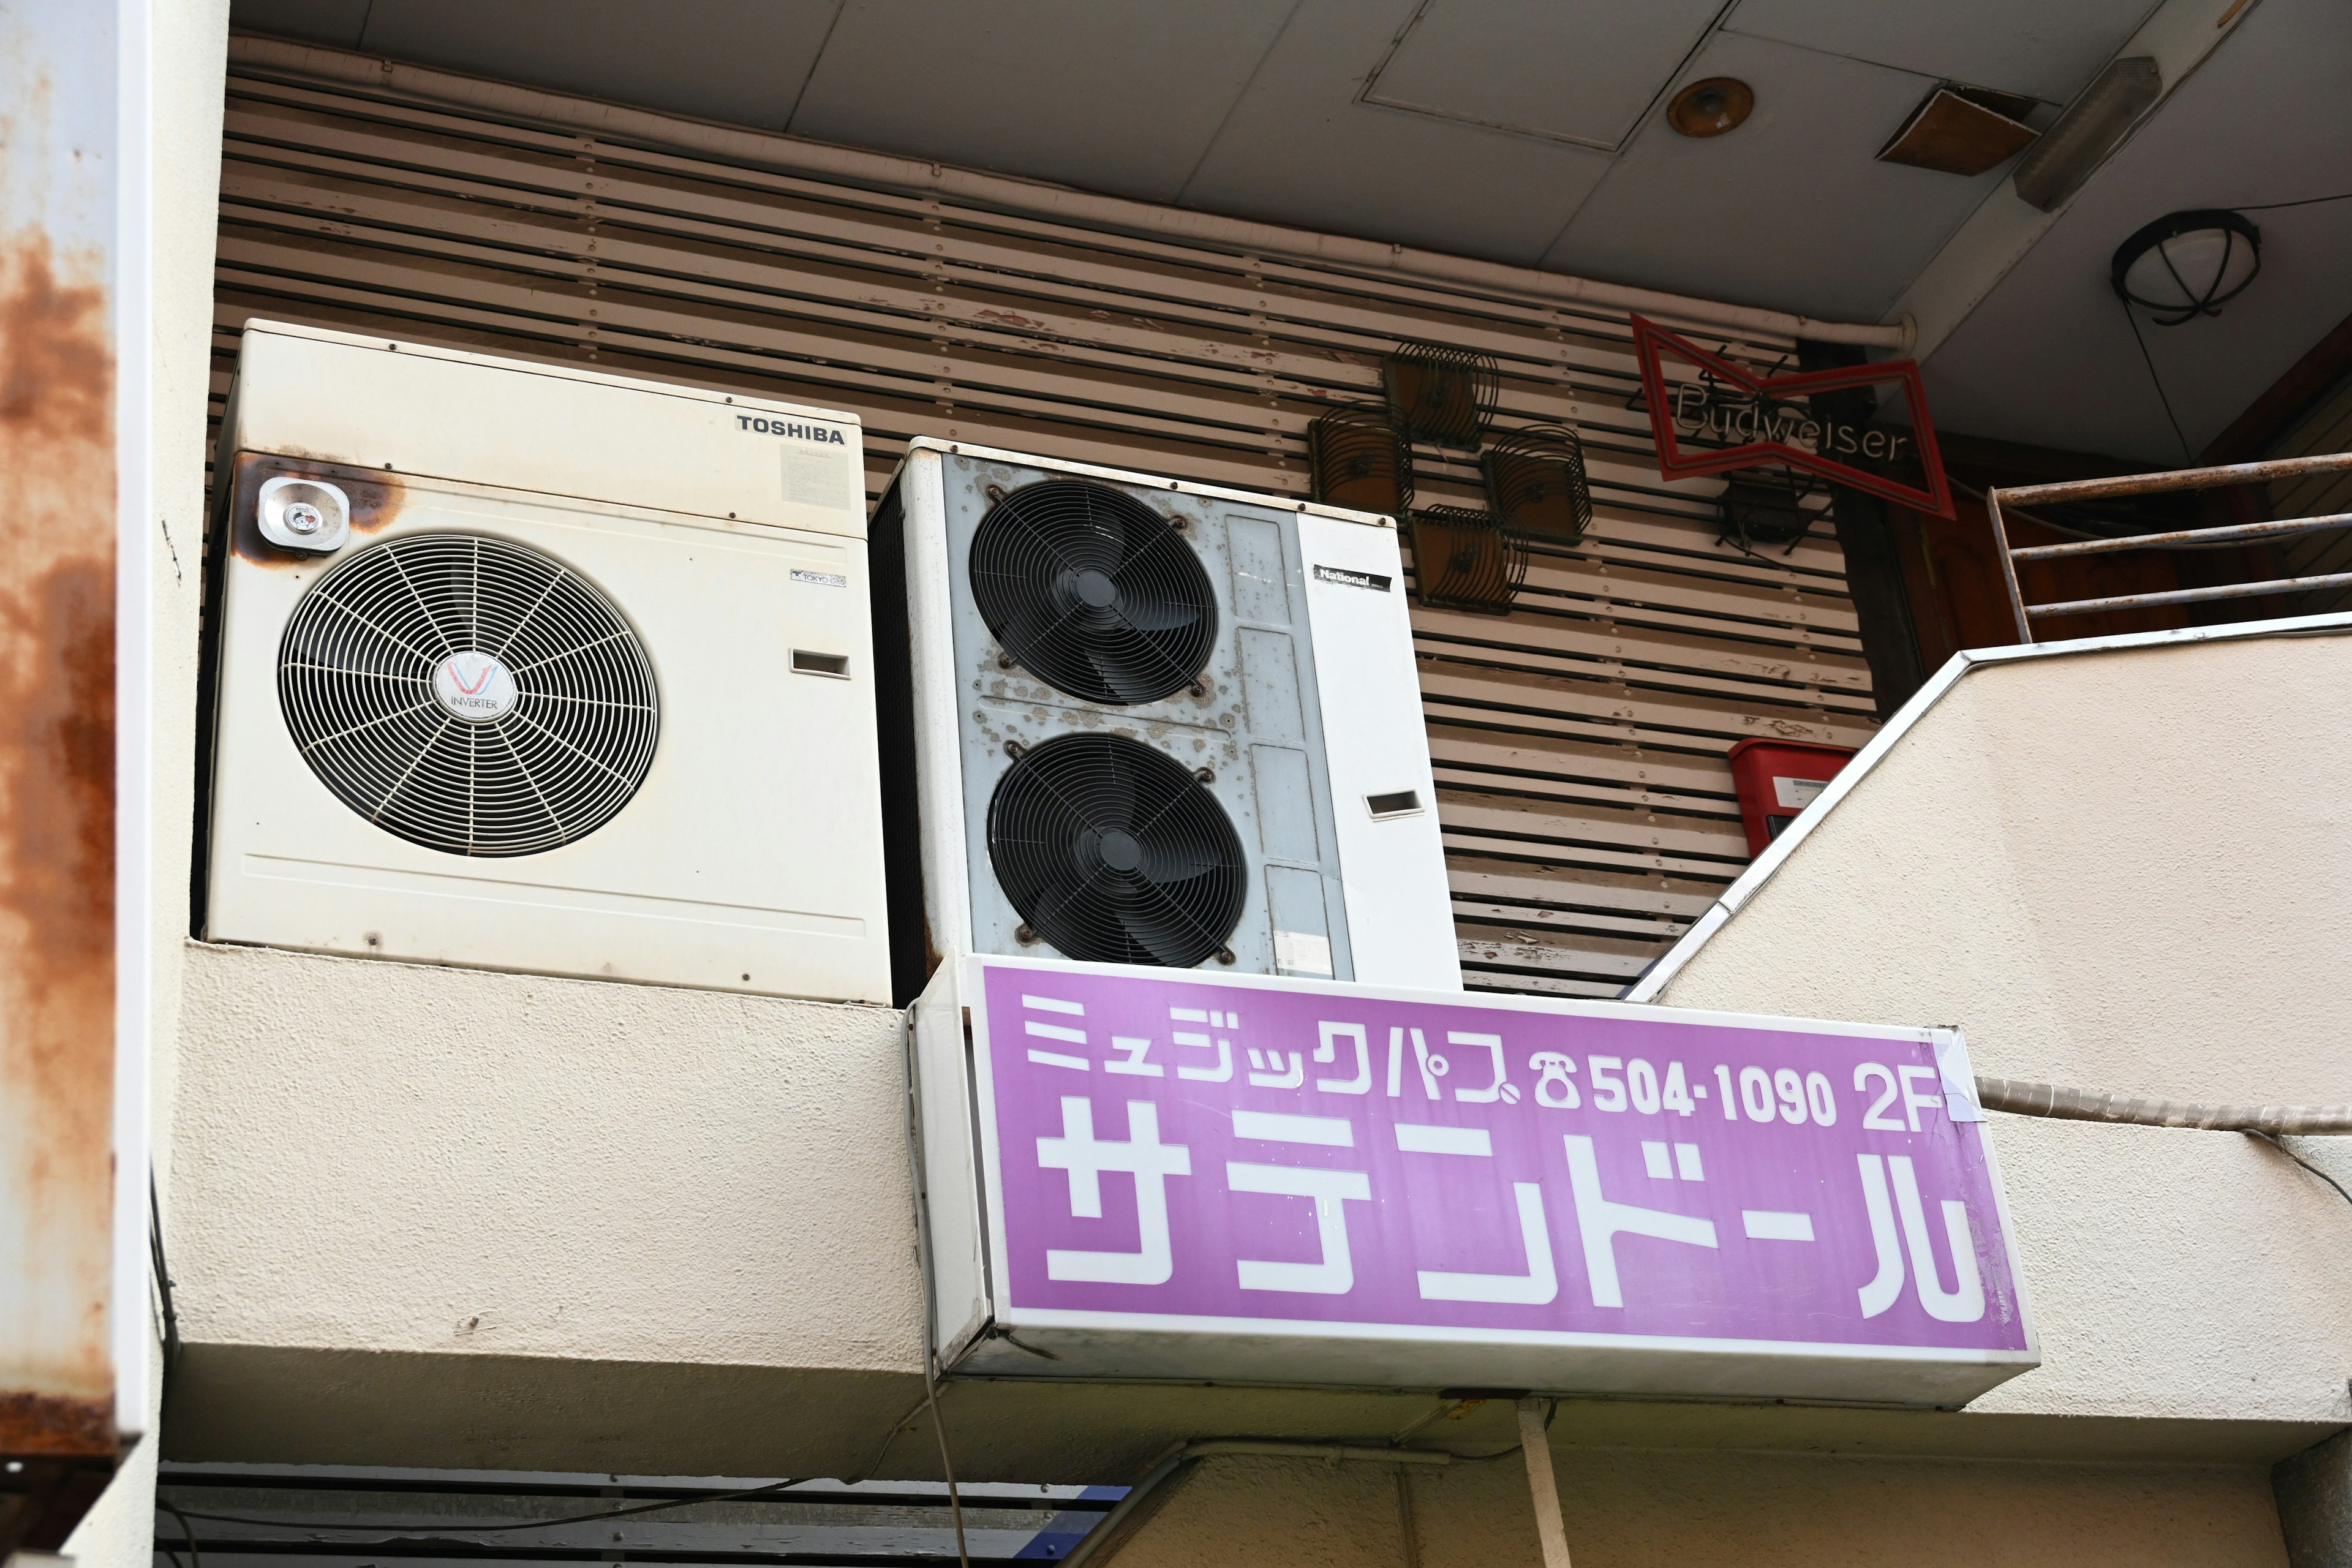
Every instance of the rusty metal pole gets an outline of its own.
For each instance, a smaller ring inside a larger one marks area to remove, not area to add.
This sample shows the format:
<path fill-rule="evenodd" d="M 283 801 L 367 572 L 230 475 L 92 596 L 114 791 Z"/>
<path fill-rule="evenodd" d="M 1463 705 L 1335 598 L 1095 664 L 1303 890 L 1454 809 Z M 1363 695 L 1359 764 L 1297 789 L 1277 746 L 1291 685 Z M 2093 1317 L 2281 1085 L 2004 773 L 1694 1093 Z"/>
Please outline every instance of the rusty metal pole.
<path fill-rule="evenodd" d="M 2032 619 L 2352 586 L 2352 574 L 2339 574 L 2027 605 L 2017 576 L 2017 563 L 2154 548 L 2189 548 L 2352 527 L 2352 514 L 2333 514 L 2011 549 L 2000 506 L 2125 497 L 2260 483 L 2313 474 L 2352 470 L 2352 451 L 2226 466 L 1987 490 L 1985 500 L 2021 643 L 2033 643 Z"/>
<path fill-rule="evenodd" d="M 128 799 L 139 827 L 127 852 L 121 829 L 121 778 L 145 776 L 145 656 L 121 657 L 118 636 L 144 650 L 148 590 L 142 554 L 148 521 L 145 235 L 149 21 L 145 0 L 0 0 L 0 97 L 12 121 L 0 143 L 0 1552 L 54 1551 L 106 1486 L 126 1444 L 144 1424 L 147 1357 L 144 992 L 145 904 L 121 888 L 144 889 L 143 793 Z"/>
<path fill-rule="evenodd" d="M 1518 1399 L 1517 1407 L 1521 1446 L 1529 1482 L 1545 1568 L 1572 1568 L 1543 1415 L 1544 1400 L 1530 1396 Z"/>
<path fill-rule="evenodd" d="M 2031 643 L 2034 640 L 2016 570 L 2014 554 L 2010 545 L 2000 505 L 2002 491 L 1996 488 L 1986 491 L 1985 502 L 1996 540 L 1997 554 L 2001 563 L 2020 643 Z"/>

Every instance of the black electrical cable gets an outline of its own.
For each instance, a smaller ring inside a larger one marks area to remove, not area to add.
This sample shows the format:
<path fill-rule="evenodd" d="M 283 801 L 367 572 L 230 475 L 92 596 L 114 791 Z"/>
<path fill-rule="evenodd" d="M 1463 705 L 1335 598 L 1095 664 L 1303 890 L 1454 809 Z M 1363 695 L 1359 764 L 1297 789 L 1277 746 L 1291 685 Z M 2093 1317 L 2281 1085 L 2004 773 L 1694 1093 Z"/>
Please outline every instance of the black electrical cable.
<path fill-rule="evenodd" d="M 164 1395 L 166 1404 L 180 1358 L 182 1344 L 173 1295 L 174 1284 L 168 1268 L 155 1181 L 151 1167 L 149 1173 L 151 1224 L 150 1242 L 151 1264 L 156 1288 L 163 1335 Z"/>
<path fill-rule="evenodd" d="M 937 1334 L 935 1282 L 932 1275 L 926 1168 L 921 1147 L 915 1010 L 910 1006 L 903 1016 L 907 1105 L 906 1124 L 909 1172 L 916 1205 L 918 1267 L 924 1299 L 922 1354 L 925 1391 L 940 1456 L 956 1539 L 960 1568 L 971 1568 L 958 1483 L 937 1395 Z"/>
<path fill-rule="evenodd" d="M 189 1521 L 190 1516 L 175 1506 L 158 1499 L 155 1506 L 173 1516 L 184 1532 L 184 1542 L 188 1552 L 192 1568 L 203 1568 L 201 1555 L 196 1535 Z"/>
<path fill-rule="evenodd" d="M 2238 212 L 2247 212 L 2278 210 L 2352 199 L 2352 192 L 2278 203 L 2234 206 L 2227 210 Z"/>
<path fill-rule="evenodd" d="M 2126 300 L 2123 305 L 2129 324 L 2169 423 L 2186 458 L 2193 465 L 2195 457 L 2175 414 L 2129 301 Z"/>
<path fill-rule="evenodd" d="M 2352 1193 L 2326 1172 L 2287 1147 L 2278 1136 L 2268 1132 L 2249 1131 L 2248 1135 L 2265 1141 L 2295 1163 L 2326 1183 L 2348 1203 L 2352 1203 Z"/>
<path fill-rule="evenodd" d="M 286 1527 L 304 1530 L 394 1531 L 385 1541 L 363 1544 L 383 1544 L 420 1530 L 470 1534 L 551 1528 L 761 1496 L 802 1484 L 803 1479 L 787 1479 L 754 1488 L 555 1519 L 488 1525 L 451 1525 L 440 1522 L 403 1527 L 380 1523 L 337 1523 L 303 1521 L 297 1526 L 284 1519 L 267 1519 L 184 1510 L 159 1499 L 156 1506 L 180 1518 L 184 1531 L 187 1519 L 261 1527 Z"/>

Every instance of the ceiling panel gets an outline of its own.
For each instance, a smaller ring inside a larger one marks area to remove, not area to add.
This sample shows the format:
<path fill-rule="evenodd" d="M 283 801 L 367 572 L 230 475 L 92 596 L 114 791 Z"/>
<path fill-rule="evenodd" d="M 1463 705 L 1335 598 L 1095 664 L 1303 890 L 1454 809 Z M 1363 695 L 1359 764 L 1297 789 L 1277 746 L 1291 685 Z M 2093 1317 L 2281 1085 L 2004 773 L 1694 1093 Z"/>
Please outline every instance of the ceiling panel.
<path fill-rule="evenodd" d="M 1654 114 L 1543 260 L 1549 268 L 1842 319 L 1875 320 L 2007 169 L 1971 178 L 1876 162 L 1873 155 L 1916 106 L 1930 83 L 1920 76 L 1756 38 L 1717 33 L 1683 74 L 1688 79 L 1724 74 L 1746 80 L 1756 89 L 1756 109 L 1744 125 L 1713 139 L 1685 138 Z"/>
<path fill-rule="evenodd" d="M 1665 82 L 1675 75 L 1720 8 L 1720 0 L 1649 0 L 1630 7 L 1619 0 L 1554 0 L 1531 6 L 1523 0 L 1427 0 L 1365 95 L 1372 102 L 1611 149 L 1619 146 Z"/>
<path fill-rule="evenodd" d="M 2113 250 L 2143 225 L 2173 210 L 2281 202 L 2352 192 L 2352 116 L 2311 110 L 2352 97 L 2352 8 L 2336 0 L 2264 0 L 2089 184 L 2042 239 L 1925 363 L 1929 396 L 1939 425 L 1985 436 L 2179 465 L 2185 458 L 2108 278 Z M 2252 286 L 2217 317 L 2140 330 L 2193 450 L 2200 450 L 2352 309 L 2352 200 L 2248 214 L 2263 233 L 2263 268 Z"/>
<path fill-rule="evenodd" d="M 1355 101 L 1399 28 L 1413 14 L 1414 0 L 1303 0 L 1181 195 L 1185 205 L 1494 259 L 1532 264 L 1609 166 L 1606 153 Z"/>
<path fill-rule="evenodd" d="M 1289 13 L 1293 0 L 1186 0 L 1175 5 L 1099 0 L 1005 0 L 950 6 L 926 0 L 848 0 L 810 84 L 792 129 L 805 135 L 1037 176 L 1144 199 L 1171 201 L 1180 191 Z"/>
<path fill-rule="evenodd" d="M 231 0 L 230 23 L 234 28 L 351 48 L 359 47 L 371 0 Z"/>
<path fill-rule="evenodd" d="M 1729 30 L 1926 74 L 2064 102 L 2128 39 L 2154 7 L 2157 0 L 1969 0 L 1965 4 L 1931 5 L 1914 0 L 1741 0 L 1723 25 Z"/>
<path fill-rule="evenodd" d="M 373 0 L 362 44 L 372 52 L 705 118 L 770 129 L 785 126 L 840 0 L 662 0 L 658 6 L 637 0 Z"/>

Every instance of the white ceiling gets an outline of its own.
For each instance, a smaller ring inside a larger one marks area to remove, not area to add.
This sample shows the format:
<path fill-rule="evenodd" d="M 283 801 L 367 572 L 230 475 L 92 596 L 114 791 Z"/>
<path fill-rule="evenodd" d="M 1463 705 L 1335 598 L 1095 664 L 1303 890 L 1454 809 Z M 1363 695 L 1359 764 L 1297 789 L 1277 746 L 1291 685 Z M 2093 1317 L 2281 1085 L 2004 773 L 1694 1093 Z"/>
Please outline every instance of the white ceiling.
<path fill-rule="evenodd" d="M 2185 459 L 2108 276 L 2115 248 L 2150 220 L 2181 208 L 2231 207 L 2352 192 L 2352 6 L 2342 0 L 2265 0 L 2091 182 L 2037 245 L 1926 363 L 1931 406 L 1940 427 L 2178 465 Z M 2352 200 L 2247 215 L 2263 234 L 2263 270 L 2247 292 L 2215 317 L 2172 327 L 2139 327 L 2193 452 L 2200 450 L 2323 336 L 2352 313 Z"/>
<path fill-rule="evenodd" d="M 2038 96 L 2044 121 L 2132 36 L 2157 0 L 233 0 L 235 25 L 682 112 L 1066 183 L 1121 195 L 1847 320 L 1878 320 L 2009 171 L 1968 179 L 1874 162 L 1872 154 L 1939 79 Z M 2125 234 L 2172 208 L 2352 191 L 2352 6 L 2340 0 L 2252 0 L 2258 6 L 1927 363 L 1938 425 L 1979 434 L 2177 461 L 2179 450 L 2105 282 L 2107 255 Z M 2179 329 L 2154 345 L 2194 445 L 2201 445 L 2352 308 L 2352 268 L 2324 259 L 2347 254 L 2352 203 L 2260 216 L 2272 244 L 2264 276 L 2226 318 Z M 1662 101 L 1675 86 L 1718 73 L 1751 83 L 1756 112 L 1731 134 L 1694 142 L 1663 124 Z"/>

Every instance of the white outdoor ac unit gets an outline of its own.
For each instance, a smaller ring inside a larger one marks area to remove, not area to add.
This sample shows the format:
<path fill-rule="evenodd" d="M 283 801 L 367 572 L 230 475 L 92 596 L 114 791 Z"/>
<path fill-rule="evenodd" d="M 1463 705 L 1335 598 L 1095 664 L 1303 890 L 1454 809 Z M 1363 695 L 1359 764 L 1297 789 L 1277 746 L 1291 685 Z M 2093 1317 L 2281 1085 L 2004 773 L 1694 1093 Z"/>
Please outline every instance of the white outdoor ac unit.
<path fill-rule="evenodd" d="M 887 660 L 904 646 L 909 663 L 882 671 L 886 746 L 906 761 L 887 770 L 894 846 L 919 843 L 916 863 L 893 868 L 899 999 L 911 1001 L 934 957 L 972 952 L 1346 979 L 1458 990 L 1460 973 L 1396 534 L 1388 518 L 925 438 L 915 441 L 876 515 L 877 641 Z"/>
<path fill-rule="evenodd" d="M 208 894 L 201 931 L 210 940 L 503 969 L 845 1000 L 887 1001 L 889 986 L 860 434 L 855 416 L 403 342 L 250 321 L 218 448 Z"/>

